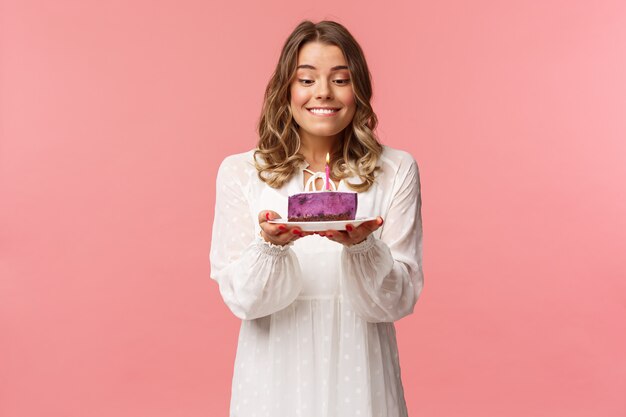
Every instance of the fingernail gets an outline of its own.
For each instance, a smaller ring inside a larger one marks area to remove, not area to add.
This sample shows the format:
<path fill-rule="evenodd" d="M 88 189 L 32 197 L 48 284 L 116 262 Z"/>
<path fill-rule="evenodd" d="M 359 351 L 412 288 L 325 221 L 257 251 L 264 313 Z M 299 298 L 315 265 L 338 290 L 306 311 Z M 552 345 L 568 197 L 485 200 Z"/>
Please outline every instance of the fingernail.
<path fill-rule="evenodd" d="M 348 224 L 347 226 L 346 224 L 346 230 L 350 232 L 354 229 L 353 228 L 352 226 Z"/>
<path fill-rule="evenodd" d="M 284 231 L 288 229 L 283 225 L 279 225 L 279 230 Z"/>
<path fill-rule="evenodd" d="M 385 222 L 384 221 L 381 217 L 379 225 L 381 225 Z"/>
<path fill-rule="evenodd" d="M 332 238 L 333 236 L 333 234 L 330 234 L 330 233 L 325 236 L 330 237 Z"/>
<path fill-rule="evenodd" d="M 292 233 L 298 235 L 302 233 L 298 230 L 296 229 L 295 228 L 294 230 L 293 228 Z"/>
<path fill-rule="evenodd" d="M 268 220 L 269 222 L 270 218 L 270 213 L 268 212 L 266 212 L 266 220 Z"/>
<path fill-rule="evenodd" d="M 320 232 L 319 235 L 322 236 L 326 236 L 326 234 L 322 232 Z"/>

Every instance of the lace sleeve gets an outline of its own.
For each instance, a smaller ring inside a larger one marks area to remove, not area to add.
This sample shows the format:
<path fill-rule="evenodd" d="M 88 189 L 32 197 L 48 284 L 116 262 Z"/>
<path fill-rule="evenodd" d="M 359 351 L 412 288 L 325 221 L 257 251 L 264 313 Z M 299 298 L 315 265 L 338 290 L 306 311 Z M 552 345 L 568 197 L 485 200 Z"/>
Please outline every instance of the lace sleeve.
<path fill-rule="evenodd" d="M 216 199 L 210 251 L 211 278 L 218 282 L 221 296 L 234 315 L 242 319 L 252 319 L 265 316 L 280 310 L 292 303 L 300 292 L 302 287 L 300 266 L 296 255 L 291 248 L 293 243 L 283 246 L 272 245 L 254 233 L 257 219 L 253 218 L 244 192 L 247 188 L 239 162 L 234 155 L 225 159 L 219 167 L 216 182 Z"/>
<path fill-rule="evenodd" d="M 343 276 L 348 296 L 356 311 L 366 320 L 372 322 L 392 322 L 412 313 L 417 300 L 423 288 L 421 199 L 419 171 L 416 161 L 411 157 L 398 172 L 400 185 L 394 195 L 379 239 L 372 234 L 363 243 L 343 248 L 342 259 Z"/>

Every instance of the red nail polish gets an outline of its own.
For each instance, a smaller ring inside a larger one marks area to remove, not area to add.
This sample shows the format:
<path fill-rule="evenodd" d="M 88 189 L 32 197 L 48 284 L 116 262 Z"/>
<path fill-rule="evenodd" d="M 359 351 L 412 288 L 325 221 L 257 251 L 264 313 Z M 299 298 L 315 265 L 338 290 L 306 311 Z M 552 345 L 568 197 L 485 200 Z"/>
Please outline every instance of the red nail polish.
<path fill-rule="evenodd" d="M 294 229 L 292 230 L 293 234 L 294 234 L 298 235 L 302 233 L 298 230 Z"/>
<path fill-rule="evenodd" d="M 279 225 L 279 230 L 284 231 L 288 229 L 283 225 Z"/>
<path fill-rule="evenodd" d="M 327 233 L 327 237 L 328 237 L 332 238 L 333 236 L 333 235 L 329 233 L 328 235 Z"/>
<path fill-rule="evenodd" d="M 349 233 L 350 232 L 353 230 L 353 227 L 350 225 L 346 225 L 346 229 Z"/>
<path fill-rule="evenodd" d="M 269 221 L 270 220 L 270 216 L 269 218 L 270 215 L 269 212 L 266 212 L 266 220 Z"/>

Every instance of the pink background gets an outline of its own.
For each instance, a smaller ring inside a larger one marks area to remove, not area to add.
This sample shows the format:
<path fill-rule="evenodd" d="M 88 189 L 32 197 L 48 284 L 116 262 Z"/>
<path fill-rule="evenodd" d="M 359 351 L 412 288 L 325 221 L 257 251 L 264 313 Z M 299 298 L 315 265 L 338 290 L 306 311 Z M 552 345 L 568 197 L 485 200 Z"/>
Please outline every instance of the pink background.
<path fill-rule="evenodd" d="M 0 417 L 226 416 L 239 322 L 226 308 L 209 276 L 208 259 L 216 170 L 223 156 L 253 148 L 263 92 L 284 41 L 300 19 L 334 19 L 346 25 L 363 47 L 374 78 L 374 107 L 380 119 L 379 134 L 383 143 L 410 151 L 420 164 L 423 199 L 425 289 L 413 315 L 397 322 L 402 373 L 411 416 L 515 417 L 540 416 L 626 416 L 626 185 L 626 3 L 622 1 L 488 1 L 386 2 L 384 7 L 357 2 L 269 2 L 18 0 L 2 2 L 0 189 Z"/>

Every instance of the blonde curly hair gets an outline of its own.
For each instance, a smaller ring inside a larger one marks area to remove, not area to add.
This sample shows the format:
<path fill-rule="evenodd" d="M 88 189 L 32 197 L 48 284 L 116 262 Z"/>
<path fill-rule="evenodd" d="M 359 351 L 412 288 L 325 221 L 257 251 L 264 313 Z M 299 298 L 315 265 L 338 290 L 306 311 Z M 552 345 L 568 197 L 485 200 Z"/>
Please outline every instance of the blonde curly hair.
<path fill-rule="evenodd" d="M 343 130 L 341 139 L 332 152 L 331 179 L 340 180 L 355 175 L 360 177 L 361 183 L 356 185 L 346 181 L 346 185 L 351 189 L 358 192 L 367 191 L 374 182 L 376 173 L 380 168 L 375 165 L 384 150 L 374 131 L 378 121 L 370 103 L 372 95 L 371 76 L 362 49 L 345 27 L 333 21 L 322 21 L 316 24 L 306 19 L 298 25 L 285 42 L 276 68 L 266 88 L 261 116 L 257 128 L 259 139 L 254 155 L 255 163 L 259 179 L 274 188 L 279 188 L 295 174 L 305 157 L 299 153 L 301 141 L 298 131 L 298 126 L 293 118 L 290 105 L 290 85 L 295 78 L 298 54 L 302 46 L 309 42 L 318 42 L 339 47 L 343 52 L 351 75 L 353 91 L 356 99 L 356 109 L 352 122 Z"/>

